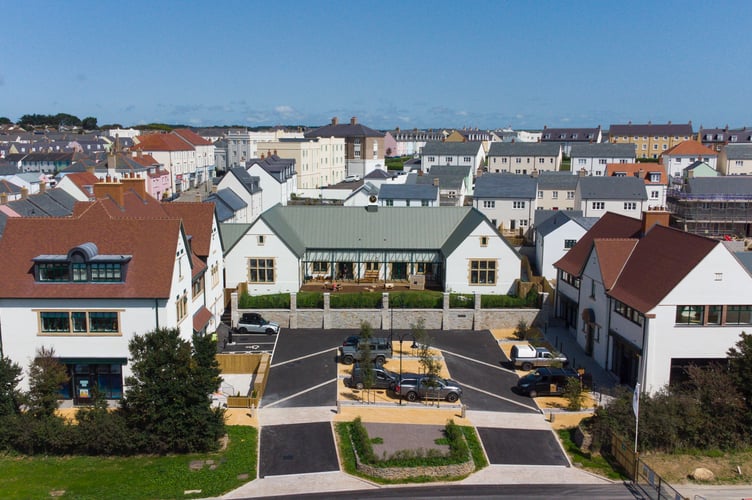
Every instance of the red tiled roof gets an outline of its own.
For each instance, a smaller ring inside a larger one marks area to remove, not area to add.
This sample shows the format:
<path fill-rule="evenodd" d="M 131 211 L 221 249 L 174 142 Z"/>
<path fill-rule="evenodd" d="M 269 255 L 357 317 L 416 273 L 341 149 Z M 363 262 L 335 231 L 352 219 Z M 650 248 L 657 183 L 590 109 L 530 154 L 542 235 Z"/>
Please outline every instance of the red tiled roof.
<path fill-rule="evenodd" d="M 194 147 L 176 135 L 170 134 L 149 134 L 135 137 L 138 143 L 133 146 L 132 150 L 151 151 L 193 151 Z"/>
<path fill-rule="evenodd" d="M 197 312 L 193 316 L 193 330 L 197 332 L 201 331 L 205 328 L 212 317 L 212 313 L 204 306 L 201 306 Z"/>
<path fill-rule="evenodd" d="M 85 186 L 92 186 L 100 181 L 93 173 L 86 171 L 88 172 L 80 172 L 68 174 L 65 176 L 69 179 L 83 192 L 87 194 L 90 194 L 85 188 Z"/>
<path fill-rule="evenodd" d="M 609 295 L 644 314 L 654 308 L 712 250 L 721 242 L 660 225 L 656 225 L 637 243 Z"/>
<path fill-rule="evenodd" d="M 606 291 L 611 289 L 619 276 L 626 262 L 639 239 L 633 238 L 603 239 L 600 238 L 593 241 L 593 248 L 597 255 L 601 274 Z"/>
<path fill-rule="evenodd" d="M 593 240 L 596 238 L 633 238 L 640 235 L 642 228 L 642 221 L 640 220 L 610 212 L 606 212 L 591 228 L 561 259 L 554 264 L 555 267 L 572 275 L 579 276 L 590 253 Z"/>
<path fill-rule="evenodd" d="M 189 143 L 194 146 L 211 146 L 213 143 L 200 136 L 189 129 L 176 129 L 172 132 L 177 135 Z"/>
<path fill-rule="evenodd" d="M 684 141 L 665 151 L 661 155 L 661 157 L 666 156 L 708 156 L 717 157 L 718 153 L 712 149 L 708 148 L 695 140 L 687 140 L 689 141 Z"/>
<path fill-rule="evenodd" d="M 157 219 L 111 218 L 101 204 L 93 203 L 78 216 L 66 218 L 9 218 L 0 243 L 0 258 L 4 264 L 4 272 L 0 274 L 0 298 L 53 298 L 57 299 L 106 298 L 168 298 L 171 288 L 175 257 L 180 229 L 180 221 L 175 219 Z M 66 255 L 70 249 L 87 242 L 93 242 L 101 255 L 132 255 L 127 267 L 125 283 L 35 283 L 32 259 L 40 255 Z"/>
<path fill-rule="evenodd" d="M 148 154 L 143 154 L 141 155 L 136 155 L 131 157 L 132 160 L 139 164 L 147 167 L 160 165 L 160 163 L 154 159 L 152 155 Z"/>
<path fill-rule="evenodd" d="M 161 203 L 162 207 L 165 213 L 170 216 L 182 219 L 186 233 L 191 236 L 191 245 L 194 252 L 198 255 L 204 258 L 209 256 L 215 209 L 214 203 L 192 202 L 175 202 L 171 203 Z"/>
<path fill-rule="evenodd" d="M 619 172 L 624 172 L 628 176 L 636 176 L 644 180 L 646 184 L 668 184 L 668 178 L 665 166 L 661 164 L 651 163 L 609 163 L 606 165 L 605 176 L 612 176 Z M 656 183 L 651 183 L 648 174 L 651 173 L 660 173 L 660 180 Z"/>

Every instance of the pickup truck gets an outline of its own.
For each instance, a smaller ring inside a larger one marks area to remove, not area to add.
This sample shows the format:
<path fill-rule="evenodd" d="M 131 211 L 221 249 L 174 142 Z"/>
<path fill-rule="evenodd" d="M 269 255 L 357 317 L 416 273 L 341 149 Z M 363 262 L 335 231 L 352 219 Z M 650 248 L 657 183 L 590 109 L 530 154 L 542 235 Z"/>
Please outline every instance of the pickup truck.
<path fill-rule="evenodd" d="M 515 368 L 520 368 L 523 370 L 528 371 L 533 368 L 556 365 L 567 366 L 568 360 L 564 354 L 552 352 L 543 347 L 535 347 L 528 344 L 526 345 L 516 345 L 512 347 L 511 354 L 511 360 Z"/>
<path fill-rule="evenodd" d="M 371 338 L 369 342 L 370 348 L 370 356 L 373 362 L 382 366 L 387 358 L 392 358 L 392 348 L 391 343 L 388 338 Z M 352 345 L 343 345 L 339 347 L 339 355 L 340 361 L 344 364 L 349 365 L 356 361 L 361 361 L 366 357 L 366 352 L 363 339 L 358 344 Z"/>

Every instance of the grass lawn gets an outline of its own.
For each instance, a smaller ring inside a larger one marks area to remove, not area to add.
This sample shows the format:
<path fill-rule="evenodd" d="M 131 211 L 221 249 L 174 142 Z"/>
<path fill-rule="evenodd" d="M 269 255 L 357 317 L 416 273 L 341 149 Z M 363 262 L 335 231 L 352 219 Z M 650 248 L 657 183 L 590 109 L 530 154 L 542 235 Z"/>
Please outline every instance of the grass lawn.
<path fill-rule="evenodd" d="M 627 479 L 627 475 L 621 470 L 616 468 L 608 461 L 603 456 L 581 451 L 572 440 L 573 428 L 563 429 L 557 431 L 564 448 L 573 464 L 578 463 L 583 469 L 608 478 L 614 480 L 620 480 Z"/>
<path fill-rule="evenodd" d="M 224 452 L 173 456 L 101 457 L 76 456 L 64 457 L 18 456 L 0 455 L 0 497 L 7 499 L 24 499 L 49 498 L 52 492 L 64 492 L 62 498 L 90 499 L 113 498 L 147 499 L 188 498 L 216 496 L 240 486 L 256 477 L 257 429 L 245 426 L 228 426 L 229 445 Z M 188 464 L 195 460 L 213 460 L 217 466 L 214 471 L 205 466 L 201 471 L 191 471 Z M 185 490 L 201 490 L 201 494 L 185 495 Z M 247 479 L 238 479 L 239 474 L 248 474 Z"/>

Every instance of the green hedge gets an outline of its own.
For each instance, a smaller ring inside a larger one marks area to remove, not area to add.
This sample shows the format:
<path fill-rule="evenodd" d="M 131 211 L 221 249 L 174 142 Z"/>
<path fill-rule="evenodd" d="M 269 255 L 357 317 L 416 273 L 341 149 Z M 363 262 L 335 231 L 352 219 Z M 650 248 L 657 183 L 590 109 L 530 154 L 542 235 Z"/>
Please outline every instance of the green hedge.
<path fill-rule="evenodd" d="M 449 297 L 449 304 L 450 308 L 468 308 L 470 309 L 474 308 L 474 295 L 470 294 L 460 294 L 452 293 Z"/>
<path fill-rule="evenodd" d="M 297 296 L 297 307 L 307 309 L 323 309 L 324 301 L 322 292 L 300 292 Z"/>
<path fill-rule="evenodd" d="M 365 309 L 381 308 L 382 292 L 358 292 L 356 293 L 338 293 L 330 295 L 330 307 L 333 309 L 346 309 L 350 308 Z"/>
<path fill-rule="evenodd" d="M 443 304 L 443 293 L 435 291 L 421 291 L 419 292 L 394 292 L 389 294 L 389 299 L 390 307 L 395 308 L 437 309 L 441 309 Z"/>
<path fill-rule="evenodd" d="M 252 296 L 244 292 L 238 299 L 238 307 L 242 309 L 290 309 L 290 293 L 283 293 L 268 295 L 256 295 Z"/>

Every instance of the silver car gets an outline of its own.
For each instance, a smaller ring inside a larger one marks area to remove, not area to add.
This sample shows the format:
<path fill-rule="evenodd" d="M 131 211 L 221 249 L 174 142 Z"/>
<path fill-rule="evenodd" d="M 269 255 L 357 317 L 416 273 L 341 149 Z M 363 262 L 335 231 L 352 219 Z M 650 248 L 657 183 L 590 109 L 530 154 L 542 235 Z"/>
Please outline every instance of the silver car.
<path fill-rule="evenodd" d="M 450 379 L 446 379 L 439 377 L 422 376 L 414 377 L 403 376 L 394 387 L 395 394 L 403 396 L 409 401 L 415 401 L 419 399 L 444 399 L 449 402 L 456 402 L 461 396 L 462 390 L 458 383 Z"/>

